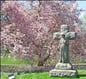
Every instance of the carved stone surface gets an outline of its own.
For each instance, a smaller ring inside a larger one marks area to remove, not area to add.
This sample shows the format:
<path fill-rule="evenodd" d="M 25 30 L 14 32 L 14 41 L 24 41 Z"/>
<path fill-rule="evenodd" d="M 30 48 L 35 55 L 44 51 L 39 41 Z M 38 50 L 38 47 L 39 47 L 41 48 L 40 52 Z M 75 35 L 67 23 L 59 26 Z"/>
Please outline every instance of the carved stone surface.
<path fill-rule="evenodd" d="M 69 60 L 69 40 L 72 40 L 76 38 L 76 33 L 74 32 L 69 32 L 69 27 L 66 25 L 61 25 L 61 32 L 55 32 L 53 35 L 53 39 L 58 40 L 60 40 L 59 47 L 60 47 L 60 51 L 59 54 L 60 52 L 60 57 L 59 62 L 60 63 L 56 64 L 55 69 L 51 70 L 49 75 L 52 76 L 76 76 L 77 74 L 77 70 L 74 70 L 72 65 Z"/>
<path fill-rule="evenodd" d="M 57 63 L 55 67 L 55 69 L 62 70 L 69 70 L 73 69 L 73 66 L 69 63 Z"/>
<path fill-rule="evenodd" d="M 76 33 L 74 32 L 69 32 L 69 27 L 66 25 L 61 25 L 61 32 L 55 32 L 53 35 L 53 39 L 58 40 L 60 40 L 59 46 L 60 48 L 59 55 L 60 53 L 60 58 L 59 62 L 64 63 L 69 63 L 69 52 L 68 54 L 69 50 L 69 40 L 72 40 L 76 38 Z"/>
<path fill-rule="evenodd" d="M 77 77 L 77 70 L 60 70 L 54 69 L 52 70 L 51 70 L 49 75 L 52 76 L 62 76 L 60 77 L 66 76 L 73 77 Z"/>

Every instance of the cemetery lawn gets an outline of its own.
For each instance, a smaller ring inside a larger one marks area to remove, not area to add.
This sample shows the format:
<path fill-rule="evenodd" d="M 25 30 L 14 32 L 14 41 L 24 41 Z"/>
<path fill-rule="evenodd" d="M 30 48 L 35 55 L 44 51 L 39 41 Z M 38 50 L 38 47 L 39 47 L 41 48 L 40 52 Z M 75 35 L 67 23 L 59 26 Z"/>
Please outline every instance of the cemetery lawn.
<path fill-rule="evenodd" d="M 33 73 L 27 73 L 25 74 L 21 73 L 20 75 L 16 75 L 16 78 L 14 79 L 86 79 L 86 70 L 78 70 L 79 77 L 75 78 L 61 77 L 49 77 L 49 72 L 45 72 Z M 1 79 L 8 79 L 7 76 L 7 74 L 3 74 L 5 73 L 1 74 Z"/>
<path fill-rule="evenodd" d="M 31 62 L 28 60 L 21 60 L 18 58 L 10 57 L 9 59 L 6 55 L 5 57 L 2 57 L 0 58 L 1 64 L 16 64 L 14 65 L 19 64 L 23 64 L 27 65 L 32 63 L 33 62 Z M 34 61 L 33 63 L 34 64 Z"/>

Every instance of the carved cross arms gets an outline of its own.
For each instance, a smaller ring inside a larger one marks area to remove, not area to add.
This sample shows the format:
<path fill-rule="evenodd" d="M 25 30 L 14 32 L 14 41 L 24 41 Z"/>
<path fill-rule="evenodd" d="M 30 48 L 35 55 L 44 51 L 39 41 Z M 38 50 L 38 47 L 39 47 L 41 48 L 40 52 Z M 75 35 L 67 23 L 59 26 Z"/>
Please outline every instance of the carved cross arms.
<path fill-rule="evenodd" d="M 72 40 L 76 38 L 76 33 L 74 32 L 69 32 L 65 33 L 61 32 L 55 32 L 53 35 L 53 39 L 58 40 L 60 39 L 62 34 L 63 34 L 66 39 Z"/>

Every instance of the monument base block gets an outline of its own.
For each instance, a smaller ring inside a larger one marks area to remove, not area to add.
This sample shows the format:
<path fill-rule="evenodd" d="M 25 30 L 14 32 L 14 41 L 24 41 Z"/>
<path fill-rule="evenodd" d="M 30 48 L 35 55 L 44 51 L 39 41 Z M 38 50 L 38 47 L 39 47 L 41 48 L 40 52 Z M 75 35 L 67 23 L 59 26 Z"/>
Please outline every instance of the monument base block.
<path fill-rule="evenodd" d="M 55 69 L 51 70 L 49 75 L 54 77 L 56 76 L 65 77 L 63 76 L 70 77 L 76 77 L 77 75 L 77 70 L 60 70 Z"/>
<path fill-rule="evenodd" d="M 55 69 L 51 70 L 49 75 L 52 76 L 59 76 L 63 77 L 63 76 L 76 77 L 77 75 L 77 70 L 74 69 L 72 65 L 73 64 L 67 63 L 58 63 L 57 65 L 56 63 Z"/>
<path fill-rule="evenodd" d="M 72 64 L 68 63 L 57 63 L 55 67 L 55 69 L 60 70 L 72 70 L 73 68 Z"/>

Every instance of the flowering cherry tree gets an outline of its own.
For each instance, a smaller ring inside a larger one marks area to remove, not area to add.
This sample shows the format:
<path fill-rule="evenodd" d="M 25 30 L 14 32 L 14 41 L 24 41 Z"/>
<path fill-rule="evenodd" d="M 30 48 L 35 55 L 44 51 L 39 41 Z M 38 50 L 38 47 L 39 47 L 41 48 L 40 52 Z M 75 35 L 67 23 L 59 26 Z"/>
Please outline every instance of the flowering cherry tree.
<path fill-rule="evenodd" d="M 52 34 L 57 31 L 59 31 L 60 27 L 61 24 L 65 24 L 69 25 L 71 31 L 72 30 L 77 32 L 81 35 L 78 35 L 78 37 L 75 41 L 71 42 L 70 48 L 72 48 L 74 49 L 69 51 L 72 52 L 74 55 L 74 52 L 78 53 L 83 51 L 83 48 L 81 48 L 82 44 L 81 46 L 82 41 L 81 38 L 79 40 L 78 38 L 83 35 L 81 34 L 79 27 L 75 25 L 75 23 L 79 25 L 81 24 L 81 22 L 78 17 L 80 12 L 81 11 L 77 9 L 77 3 L 76 5 L 75 1 L 69 1 L 71 2 L 67 4 L 65 1 L 39 1 L 39 4 L 37 6 L 33 6 L 33 5 L 34 1 L 31 1 L 32 9 L 29 9 L 24 6 L 18 1 L 6 1 L 6 2 L 2 4 L 2 13 L 6 14 L 7 15 L 9 20 L 9 24 L 5 25 L 3 22 L 5 21 L 2 21 L 2 28 L 1 35 L 2 49 L 4 49 L 9 48 L 11 53 L 11 54 L 16 55 L 21 58 L 26 58 L 39 61 L 38 62 L 38 66 L 43 66 L 45 61 L 50 58 L 55 58 L 59 50 L 58 47 L 58 42 L 53 40 L 52 38 Z M 78 48 L 75 48 L 76 47 Z"/>

